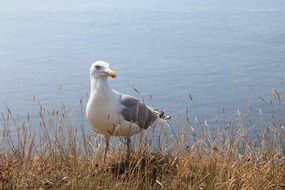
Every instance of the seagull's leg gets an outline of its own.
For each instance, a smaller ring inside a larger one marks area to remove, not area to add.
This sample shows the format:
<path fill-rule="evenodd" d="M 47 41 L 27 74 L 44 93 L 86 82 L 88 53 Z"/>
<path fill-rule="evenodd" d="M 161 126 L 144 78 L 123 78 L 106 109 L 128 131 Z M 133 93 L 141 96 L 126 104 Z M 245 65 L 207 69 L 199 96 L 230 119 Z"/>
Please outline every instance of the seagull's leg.
<path fill-rule="evenodd" d="M 127 157 L 126 158 L 128 162 L 130 159 L 131 143 L 131 141 L 130 137 L 126 137 L 127 153 Z"/>
<path fill-rule="evenodd" d="M 106 147 L 105 146 L 104 158 L 104 162 L 105 162 L 107 154 L 107 152 L 109 148 L 109 141 L 110 137 L 105 137 Z"/>

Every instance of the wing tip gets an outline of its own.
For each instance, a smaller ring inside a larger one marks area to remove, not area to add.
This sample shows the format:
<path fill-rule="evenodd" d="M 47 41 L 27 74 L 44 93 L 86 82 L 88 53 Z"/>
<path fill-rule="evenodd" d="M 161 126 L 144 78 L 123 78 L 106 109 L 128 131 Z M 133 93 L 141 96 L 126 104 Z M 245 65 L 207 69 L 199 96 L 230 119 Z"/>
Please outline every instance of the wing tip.
<path fill-rule="evenodd" d="M 165 112 L 160 109 L 154 109 L 157 113 L 158 114 L 160 119 L 167 120 L 171 119 L 171 116 L 167 115 L 165 115 Z"/>
<path fill-rule="evenodd" d="M 164 115 L 159 118 L 166 120 L 170 120 L 171 118 L 172 117 L 168 115 L 166 116 Z"/>

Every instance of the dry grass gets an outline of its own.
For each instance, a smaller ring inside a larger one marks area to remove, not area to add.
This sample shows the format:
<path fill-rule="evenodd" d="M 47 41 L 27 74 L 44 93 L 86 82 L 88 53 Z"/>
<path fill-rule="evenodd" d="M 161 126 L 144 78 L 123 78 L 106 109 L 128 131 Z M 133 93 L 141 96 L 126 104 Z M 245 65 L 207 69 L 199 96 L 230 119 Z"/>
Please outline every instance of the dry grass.
<path fill-rule="evenodd" d="M 170 135 L 165 128 L 158 128 L 155 132 L 150 129 L 147 133 L 139 134 L 133 138 L 133 155 L 130 161 L 125 160 L 125 147 L 121 140 L 112 142 L 106 163 L 102 163 L 102 154 L 104 147 L 103 141 L 92 132 L 88 132 L 89 127 L 84 125 L 82 113 L 78 115 L 80 122 L 74 123 L 64 107 L 56 111 L 50 112 L 40 107 L 38 116 L 33 117 L 29 115 L 24 119 L 15 119 L 10 111 L 3 113 L 1 118 L 0 163 L 0 189 L 7 189 L 212 189 L 285 189 L 285 131 L 280 114 L 282 110 L 280 104 L 280 98 L 277 92 L 269 102 L 261 98 L 261 105 L 272 108 L 272 119 L 265 120 L 261 109 L 256 116 L 250 116 L 255 130 L 255 136 L 249 135 L 245 127 L 249 113 L 240 114 L 238 110 L 236 115 L 216 131 L 209 130 L 208 123 L 197 120 L 191 123 L 188 112 L 185 116 L 180 115 L 177 120 L 177 135 Z"/>

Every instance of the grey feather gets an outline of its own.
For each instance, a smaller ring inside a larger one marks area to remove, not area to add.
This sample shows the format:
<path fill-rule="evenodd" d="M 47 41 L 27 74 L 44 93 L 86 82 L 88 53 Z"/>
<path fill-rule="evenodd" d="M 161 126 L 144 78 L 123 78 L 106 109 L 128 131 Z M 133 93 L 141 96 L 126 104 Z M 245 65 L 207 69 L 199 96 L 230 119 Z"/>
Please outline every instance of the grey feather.
<path fill-rule="evenodd" d="M 122 106 L 123 104 L 123 110 L 122 108 L 121 113 L 125 120 L 129 121 L 130 122 L 136 123 L 140 128 L 147 129 L 155 120 L 159 118 L 159 114 L 155 111 L 150 109 L 144 104 L 137 99 L 131 96 L 126 95 L 122 94 L 120 99 Z"/>

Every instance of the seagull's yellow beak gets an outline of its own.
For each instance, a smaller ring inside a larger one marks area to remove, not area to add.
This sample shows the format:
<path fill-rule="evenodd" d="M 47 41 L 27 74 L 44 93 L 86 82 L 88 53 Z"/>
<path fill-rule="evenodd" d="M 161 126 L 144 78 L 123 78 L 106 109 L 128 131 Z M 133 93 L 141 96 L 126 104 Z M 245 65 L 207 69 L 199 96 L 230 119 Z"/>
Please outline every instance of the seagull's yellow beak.
<path fill-rule="evenodd" d="M 109 76 L 113 78 L 116 78 L 117 75 L 116 72 L 110 69 L 105 72 L 108 76 Z"/>

